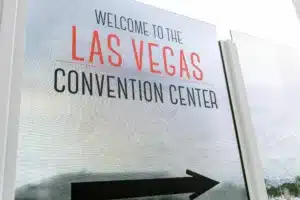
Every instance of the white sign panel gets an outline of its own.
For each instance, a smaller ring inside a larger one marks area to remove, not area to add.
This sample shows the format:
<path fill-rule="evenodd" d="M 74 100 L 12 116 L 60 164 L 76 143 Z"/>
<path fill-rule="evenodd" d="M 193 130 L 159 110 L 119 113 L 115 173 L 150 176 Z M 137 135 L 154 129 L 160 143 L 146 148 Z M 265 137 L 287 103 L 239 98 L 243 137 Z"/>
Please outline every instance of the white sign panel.
<path fill-rule="evenodd" d="M 121 199 L 126 198 L 149 199 L 214 199 L 218 200 L 247 199 L 247 194 L 225 79 L 219 50 L 216 39 L 216 28 L 211 25 L 131 1 L 104 0 L 96 1 L 63 0 L 59 1 L 29 0 L 26 33 L 25 67 L 23 75 L 16 188 L 16 199 L 56 200 L 103 199 Z"/>

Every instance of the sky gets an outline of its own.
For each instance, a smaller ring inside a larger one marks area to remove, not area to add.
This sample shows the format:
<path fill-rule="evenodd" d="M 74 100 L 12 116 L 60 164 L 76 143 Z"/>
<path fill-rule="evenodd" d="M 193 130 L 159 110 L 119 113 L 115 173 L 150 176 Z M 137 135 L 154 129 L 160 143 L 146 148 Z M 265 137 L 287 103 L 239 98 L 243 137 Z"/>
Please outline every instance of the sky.
<path fill-rule="evenodd" d="M 217 25 L 219 39 L 228 39 L 228 33 L 229 29 L 245 33 L 271 41 L 276 43 L 294 45 L 299 42 L 300 26 L 299 22 L 296 16 L 296 13 L 291 0 L 225 0 L 227 1 L 219 0 L 141 0 L 138 1 L 152 5 L 201 20 L 207 22 Z"/>

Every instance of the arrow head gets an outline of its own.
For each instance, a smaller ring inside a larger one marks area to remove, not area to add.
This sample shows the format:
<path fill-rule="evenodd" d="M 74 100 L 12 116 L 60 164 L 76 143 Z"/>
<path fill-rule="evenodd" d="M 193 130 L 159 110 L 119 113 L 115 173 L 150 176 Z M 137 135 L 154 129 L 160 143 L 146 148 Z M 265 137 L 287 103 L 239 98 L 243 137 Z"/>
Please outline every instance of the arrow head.
<path fill-rule="evenodd" d="M 201 195 L 205 192 L 209 190 L 219 184 L 220 183 L 216 181 L 201 175 L 197 173 L 187 169 L 185 173 L 191 176 L 197 181 L 199 181 L 199 191 L 196 190 L 196 192 L 189 196 L 190 200 L 194 200 L 195 199 Z M 205 190 L 202 189 L 206 188 L 205 189 Z"/>

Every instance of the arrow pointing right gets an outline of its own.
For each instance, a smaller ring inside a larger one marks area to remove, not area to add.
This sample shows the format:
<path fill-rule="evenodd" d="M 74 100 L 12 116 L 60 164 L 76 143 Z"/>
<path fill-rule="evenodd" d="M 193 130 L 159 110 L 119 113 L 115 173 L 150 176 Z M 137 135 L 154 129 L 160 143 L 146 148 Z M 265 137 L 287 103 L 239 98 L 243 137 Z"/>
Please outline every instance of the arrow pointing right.
<path fill-rule="evenodd" d="M 190 200 L 192 200 L 196 198 L 220 183 L 218 182 L 196 173 L 190 170 L 186 170 L 186 173 L 192 177 L 167 178 L 157 179 L 128 180 L 116 181 L 91 182 L 79 183 L 71 183 L 71 200 L 99 200 L 118 199 L 129 198 L 144 197 L 175 194 L 194 193 L 190 196 Z"/>

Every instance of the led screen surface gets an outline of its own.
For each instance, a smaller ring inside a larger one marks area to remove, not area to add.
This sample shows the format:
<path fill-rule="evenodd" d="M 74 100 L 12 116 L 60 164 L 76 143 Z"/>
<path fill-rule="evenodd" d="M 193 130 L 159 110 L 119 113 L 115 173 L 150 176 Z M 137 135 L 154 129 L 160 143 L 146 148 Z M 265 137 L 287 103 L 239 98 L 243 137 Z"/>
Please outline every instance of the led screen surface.
<path fill-rule="evenodd" d="M 25 60 L 22 84 L 22 93 L 16 185 L 16 199 L 53 199 L 58 200 L 71 199 L 71 183 L 93 182 L 104 183 L 111 182 L 113 192 L 104 197 L 104 192 L 99 192 L 99 198 L 117 198 L 119 181 L 126 181 L 127 192 L 123 197 L 142 199 L 188 199 L 191 194 L 201 200 L 210 199 L 247 199 L 247 195 L 226 84 L 214 26 L 138 3 L 133 1 L 78 1 L 64 0 L 57 2 L 29 0 L 28 5 L 28 16 L 26 28 L 26 41 Z M 155 189 L 153 195 L 139 187 L 143 184 Z M 138 187 L 139 195 L 131 188 Z M 138 180 L 146 181 L 141 184 L 136 184 Z"/>

